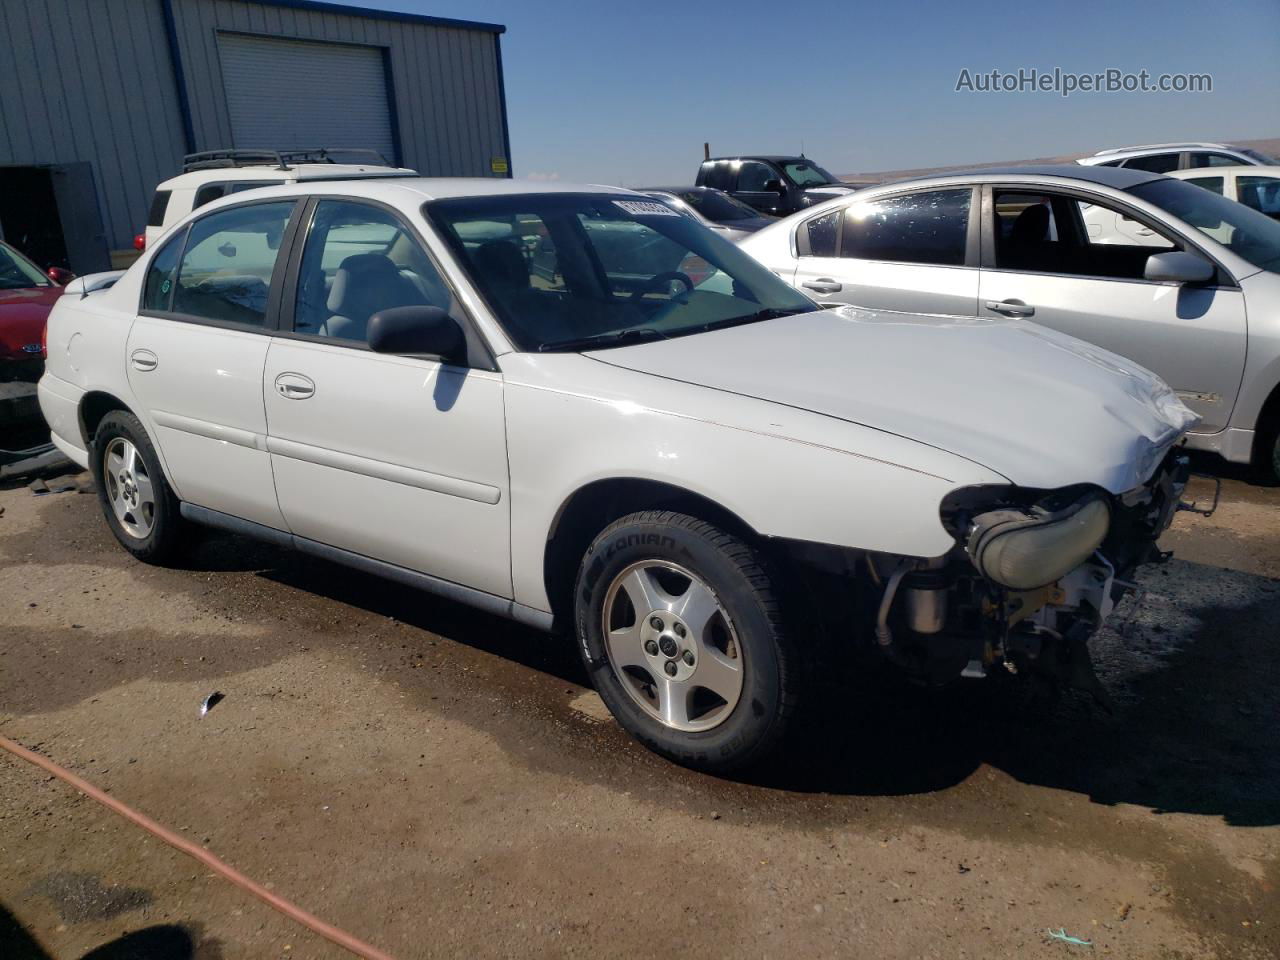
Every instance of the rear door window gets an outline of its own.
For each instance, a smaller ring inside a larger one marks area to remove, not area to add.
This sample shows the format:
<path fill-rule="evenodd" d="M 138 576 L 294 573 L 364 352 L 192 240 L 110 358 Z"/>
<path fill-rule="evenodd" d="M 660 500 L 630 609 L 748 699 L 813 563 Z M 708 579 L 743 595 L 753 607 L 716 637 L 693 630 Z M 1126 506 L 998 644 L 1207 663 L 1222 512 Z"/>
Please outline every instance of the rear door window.
<path fill-rule="evenodd" d="M 1236 181 L 1238 198 L 1240 202 L 1273 218 L 1280 219 L 1280 178 L 1261 176 L 1237 176 Z"/>
<path fill-rule="evenodd" d="M 842 211 L 835 210 L 810 220 L 800 228 L 804 236 L 797 245 L 801 256 L 826 257 L 834 257 L 838 255 L 838 244 Z"/>
<path fill-rule="evenodd" d="M 1214 177 L 1206 177 L 1186 178 L 1186 182 L 1190 183 L 1211 191 L 1220 195 L 1224 195 L 1224 177 L 1220 176 Z"/>
<path fill-rule="evenodd" d="M 724 162 L 709 161 L 703 164 L 701 168 L 699 182 L 699 186 L 707 186 L 722 190 L 733 190 L 733 184 L 729 164 Z"/>
<path fill-rule="evenodd" d="M 971 189 L 960 189 L 928 191 L 881 199 L 853 203 L 844 211 L 840 255 L 859 259 L 935 265 L 960 266 L 965 263 Z"/>
<path fill-rule="evenodd" d="M 260 181 L 238 181 L 211 183 L 203 186 L 197 191 L 193 207 L 195 209 L 228 195 L 258 188 L 283 184 L 284 180 L 262 180 Z"/>
<path fill-rule="evenodd" d="M 1222 166 L 1233 166 L 1241 164 L 1241 160 L 1228 154 L 1213 152 L 1198 152 L 1189 153 L 1188 167 L 1195 168 Z"/>
<path fill-rule="evenodd" d="M 1135 169 L 1158 173 L 1165 173 L 1178 169 L 1180 154 L 1173 152 L 1130 158 L 1124 161 L 1123 166 L 1128 169 Z"/>
<path fill-rule="evenodd" d="M 779 179 L 778 173 L 766 164 L 758 161 L 743 161 L 738 172 L 737 185 L 738 192 L 764 192 L 769 181 Z"/>
<path fill-rule="evenodd" d="M 284 232 L 295 205 L 294 200 L 239 206 L 213 213 L 192 224 L 177 275 L 171 309 L 175 313 L 194 318 L 259 327 L 264 326 L 269 291 Z"/>

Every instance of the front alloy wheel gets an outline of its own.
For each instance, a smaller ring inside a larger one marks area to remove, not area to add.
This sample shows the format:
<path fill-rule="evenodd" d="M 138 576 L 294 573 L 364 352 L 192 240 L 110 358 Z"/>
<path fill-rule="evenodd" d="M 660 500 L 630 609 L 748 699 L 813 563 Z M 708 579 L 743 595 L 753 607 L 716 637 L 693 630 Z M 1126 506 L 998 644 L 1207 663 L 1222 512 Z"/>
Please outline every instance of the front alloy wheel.
<path fill-rule="evenodd" d="M 651 511 L 624 516 L 600 533 L 584 555 L 575 586 L 575 615 L 582 656 L 598 693 L 622 726 L 650 748 L 682 764 L 720 773 L 759 761 L 776 746 L 796 705 L 799 686 L 796 660 L 769 577 L 756 551 L 743 541 L 697 518 L 665 511 Z"/>
<path fill-rule="evenodd" d="M 711 588 L 699 577 L 674 562 L 648 559 L 627 567 L 615 577 L 604 600 L 602 625 L 611 667 L 623 687 L 650 716 L 669 728 L 684 731 L 710 730 L 727 719 L 739 702 L 743 681 L 742 656 L 733 625 Z"/>

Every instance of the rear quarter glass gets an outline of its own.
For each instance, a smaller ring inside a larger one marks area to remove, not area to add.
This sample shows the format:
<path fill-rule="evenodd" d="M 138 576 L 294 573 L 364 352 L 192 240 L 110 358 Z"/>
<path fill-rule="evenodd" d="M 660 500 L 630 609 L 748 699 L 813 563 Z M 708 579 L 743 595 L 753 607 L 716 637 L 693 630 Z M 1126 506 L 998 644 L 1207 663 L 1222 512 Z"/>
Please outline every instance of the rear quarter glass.
<path fill-rule="evenodd" d="M 164 225 L 164 218 L 171 194 L 169 190 L 156 190 L 148 213 L 147 225 L 157 227 Z"/>

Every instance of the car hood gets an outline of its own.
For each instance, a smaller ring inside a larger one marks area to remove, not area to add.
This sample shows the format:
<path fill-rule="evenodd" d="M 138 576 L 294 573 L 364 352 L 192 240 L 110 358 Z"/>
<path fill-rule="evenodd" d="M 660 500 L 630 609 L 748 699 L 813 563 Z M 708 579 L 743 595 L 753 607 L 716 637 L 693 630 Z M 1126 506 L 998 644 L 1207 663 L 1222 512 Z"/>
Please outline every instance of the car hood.
<path fill-rule="evenodd" d="M 63 292 L 61 287 L 52 286 L 0 290 L 0 356 L 10 359 L 29 358 L 39 354 L 25 349 L 29 346 L 41 344 L 46 319 L 53 305 Z"/>
<path fill-rule="evenodd" d="M 1094 346 L 1024 321 L 912 315 L 847 307 L 808 313 L 684 337 L 594 352 L 588 356 L 616 366 L 799 408 L 909 438 L 973 461 L 1022 486 L 1045 489 L 1090 482 L 1117 494 L 1145 482 L 1165 453 L 1198 419 L 1157 376 L 1136 364 Z"/>
<path fill-rule="evenodd" d="M 855 192 L 857 188 L 852 186 L 848 186 L 828 184 L 805 188 L 802 188 L 805 194 L 819 197 L 824 200 L 838 196 L 845 195 Z"/>
<path fill-rule="evenodd" d="M 760 217 L 758 218 L 746 218 L 738 220 L 720 222 L 714 225 L 718 230 L 744 236 L 755 232 L 778 221 L 769 217 Z"/>

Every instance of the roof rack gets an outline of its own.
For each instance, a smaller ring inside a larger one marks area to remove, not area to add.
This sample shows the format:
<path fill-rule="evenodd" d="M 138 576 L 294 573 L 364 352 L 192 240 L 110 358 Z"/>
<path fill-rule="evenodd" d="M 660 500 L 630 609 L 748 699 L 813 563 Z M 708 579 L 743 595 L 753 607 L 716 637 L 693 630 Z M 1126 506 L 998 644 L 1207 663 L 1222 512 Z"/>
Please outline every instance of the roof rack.
<path fill-rule="evenodd" d="M 227 149 L 206 151 L 188 154 L 183 159 L 183 173 L 207 169 L 271 165 L 274 169 L 288 170 L 290 163 L 334 163 L 343 162 L 334 155 L 368 157 L 364 162 L 378 166 L 391 167 L 390 163 L 377 151 L 371 149 L 338 147 L 288 150 L 283 151 L 259 149 Z"/>
<path fill-rule="evenodd" d="M 1093 156 L 1103 156 L 1138 150 L 1178 148 L 1191 148 L 1224 149 L 1228 146 L 1220 143 L 1200 142 L 1175 142 L 1169 143 L 1146 144 L 1100 150 Z"/>

